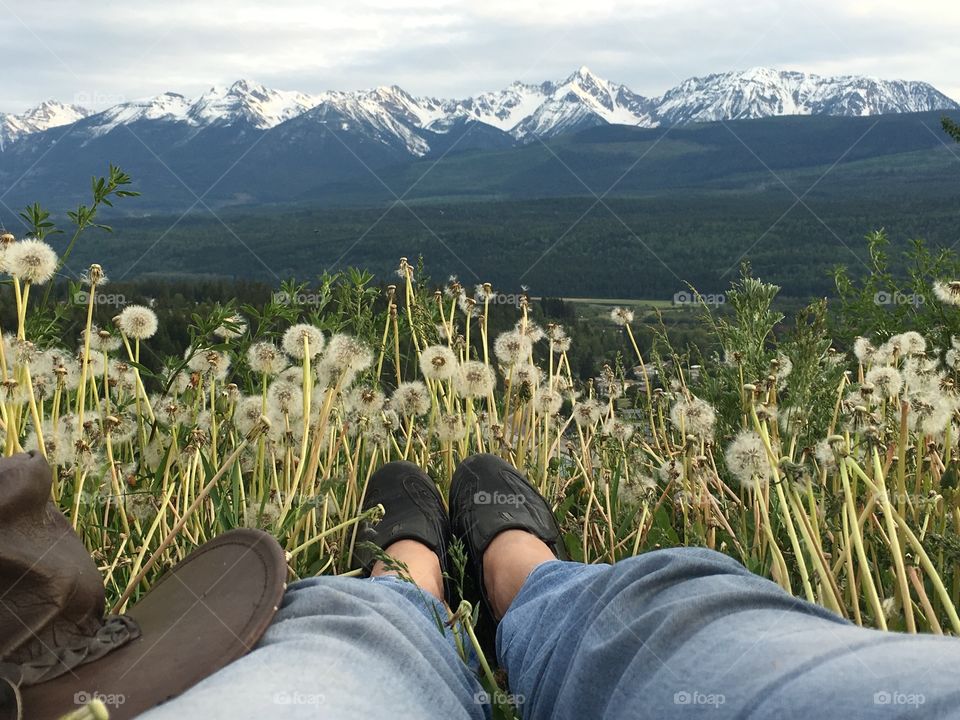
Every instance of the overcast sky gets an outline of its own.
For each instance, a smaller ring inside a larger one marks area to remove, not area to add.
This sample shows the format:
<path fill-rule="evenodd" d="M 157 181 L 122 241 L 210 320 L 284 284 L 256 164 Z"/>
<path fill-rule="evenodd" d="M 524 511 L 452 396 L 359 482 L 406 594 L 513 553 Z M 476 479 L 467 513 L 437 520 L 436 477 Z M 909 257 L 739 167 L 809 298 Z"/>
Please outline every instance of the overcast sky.
<path fill-rule="evenodd" d="M 351 0 L 347 2 L 324 0 L 162 0 L 0 0 L 0 36 L 4 47 L 0 111 L 20 111 L 50 97 L 99 109 L 122 101 L 172 91 L 195 96 L 211 86 L 246 77 L 276 88 L 313 92 L 397 84 L 416 94 L 458 97 L 502 87 L 517 79 L 530 82 L 564 78 L 580 65 L 653 97 L 687 77 L 760 65 L 828 74 L 866 74 L 892 79 L 925 80 L 960 100 L 960 5 L 953 0 L 649 0 L 556 0 L 548 3 L 529 0 Z"/>

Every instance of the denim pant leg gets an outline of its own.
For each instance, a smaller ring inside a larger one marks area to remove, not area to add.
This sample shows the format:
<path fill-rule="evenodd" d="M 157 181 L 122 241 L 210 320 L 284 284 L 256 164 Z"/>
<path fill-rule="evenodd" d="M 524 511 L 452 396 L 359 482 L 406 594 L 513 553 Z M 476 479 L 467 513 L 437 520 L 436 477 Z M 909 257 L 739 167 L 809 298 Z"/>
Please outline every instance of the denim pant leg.
<path fill-rule="evenodd" d="M 301 718 L 417 720 L 488 719 L 490 711 L 475 675 L 458 656 L 451 631 L 441 625 L 448 617 L 443 605 L 413 584 L 389 576 L 369 580 L 323 577 L 294 582 L 286 591 L 281 608 L 255 649 L 178 697 L 140 717 L 150 720 Z"/>
<path fill-rule="evenodd" d="M 684 548 L 651 552 L 610 566 L 551 561 L 538 566 L 527 580 L 497 630 L 498 658 L 509 674 L 511 689 L 526 720 L 653 718 L 664 720 L 676 718 L 775 718 L 787 720 L 923 718 L 960 718 L 960 638 L 863 630 L 820 607 L 792 597 L 773 583 L 751 573 L 731 558 L 708 550 Z"/>

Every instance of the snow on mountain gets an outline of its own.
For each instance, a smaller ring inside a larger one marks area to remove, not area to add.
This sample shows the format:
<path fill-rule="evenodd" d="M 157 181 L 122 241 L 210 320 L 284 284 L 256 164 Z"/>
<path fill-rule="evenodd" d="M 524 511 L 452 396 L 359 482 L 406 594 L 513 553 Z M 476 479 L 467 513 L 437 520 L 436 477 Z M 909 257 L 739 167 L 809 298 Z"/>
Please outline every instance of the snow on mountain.
<path fill-rule="evenodd" d="M 645 127 L 656 126 L 656 120 L 651 114 L 651 104 L 649 100 L 635 93 L 625 86 L 609 82 L 597 76 L 584 66 L 558 84 L 545 84 L 544 89 L 548 91 L 546 100 L 532 113 L 510 130 L 514 136 L 524 140 L 531 136 L 550 137 L 592 125 L 611 124 L 637 125 Z"/>
<path fill-rule="evenodd" d="M 392 91 L 400 88 L 390 88 L 361 93 L 330 93 L 315 107 L 303 116 L 324 125 L 333 133 L 359 133 L 391 147 L 399 145 L 412 155 L 422 156 L 428 153 L 430 148 L 426 140 L 417 133 L 422 118 L 429 118 L 429 108 L 413 102 L 412 97 L 400 90 L 401 95 Z"/>
<path fill-rule="evenodd" d="M 115 106 L 88 118 L 84 130 L 90 137 L 102 136 L 122 125 L 128 125 L 141 121 L 159 121 L 194 124 L 190 118 L 191 101 L 184 96 L 176 93 L 169 92 L 148 99 L 126 102 Z"/>
<path fill-rule="evenodd" d="M 204 128 L 237 126 L 268 130 L 298 117 L 310 118 L 337 132 L 355 132 L 383 144 L 420 157 L 430 152 L 430 139 L 471 122 L 480 122 L 510 134 L 516 141 L 529 142 L 607 123 L 654 127 L 658 125 L 800 114 L 865 115 L 960 108 L 956 103 L 926 83 L 884 80 L 856 76 L 822 77 L 816 75 L 760 68 L 688 79 L 659 98 L 645 98 L 623 85 L 602 78 L 583 66 L 564 80 L 536 85 L 516 82 L 504 89 L 457 100 L 414 96 L 397 86 L 384 86 L 362 91 L 329 91 L 315 95 L 272 89 L 243 79 L 227 87 L 213 87 L 194 100 L 175 93 L 120 104 L 93 116 L 81 108 L 49 102 L 19 116 L 0 114 L 0 145 L 61 125 L 82 121 L 78 129 L 94 140 L 123 125 L 146 121 L 180 124 L 187 139 Z"/>
<path fill-rule="evenodd" d="M 649 126 L 654 124 L 649 112 L 649 101 L 626 87 L 604 80 L 584 66 L 564 80 L 534 85 L 515 82 L 503 91 L 484 93 L 475 97 L 444 103 L 447 117 L 429 129 L 440 131 L 454 119 L 462 117 L 486 123 L 511 134 L 518 139 L 531 139 L 535 136 L 550 137 L 592 125 L 608 123 Z"/>
<path fill-rule="evenodd" d="M 748 70 L 688 79 L 655 101 L 655 111 L 662 122 L 671 124 L 790 115 L 819 114 L 857 116 L 959 108 L 958 104 L 925 82 L 887 81 L 874 78 L 854 76 L 825 77 L 797 72 L 780 71 L 768 68 L 753 68 Z"/>
<path fill-rule="evenodd" d="M 88 116 L 90 111 L 75 105 L 67 105 L 53 100 L 45 102 L 18 115 L 0 113 L 0 149 L 5 144 L 13 141 L 22 136 L 58 127 L 69 125 Z"/>
<path fill-rule="evenodd" d="M 444 116 L 429 129 L 440 131 L 460 117 L 485 123 L 508 133 L 538 109 L 547 100 L 549 83 L 538 85 L 525 84 L 517 81 L 504 90 L 497 92 L 488 92 L 462 100 L 450 100 L 443 103 Z"/>
<path fill-rule="evenodd" d="M 192 103 L 187 114 L 189 118 L 201 126 L 235 122 L 243 119 L 258 129 L 269 129 L 314 107 L 320 102 L 319 98 L 295 91 L 282 91 L 270 89 L 260 84 L 245 80 L 239 80 L 229 87 L 213 87 Z"/>

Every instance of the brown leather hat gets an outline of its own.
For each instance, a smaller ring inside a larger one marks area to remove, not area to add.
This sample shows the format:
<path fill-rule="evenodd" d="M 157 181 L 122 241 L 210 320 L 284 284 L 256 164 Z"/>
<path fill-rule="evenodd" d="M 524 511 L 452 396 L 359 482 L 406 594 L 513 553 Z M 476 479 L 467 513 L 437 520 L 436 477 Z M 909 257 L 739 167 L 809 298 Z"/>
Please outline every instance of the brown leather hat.
<path fill-rule="evenodd" d="M 283 550 L 271 536 L 258 530 L 233 529 L 199 548 L 165 575 L 126 615 L 104 617 L 105 601 L 102 576 L 77 535 L 50 499 L 51 471 L 43 457 L 35 452 L 0 459 L 0 718 L 17 718 L 19 712 L 25 720 L 54 720 L 97 699 L 105 704 L 112 720 L 132 717 L 179 694 L 249 651 L 266 629 L 276 611 L 285 587 L 286 565 Z"/>

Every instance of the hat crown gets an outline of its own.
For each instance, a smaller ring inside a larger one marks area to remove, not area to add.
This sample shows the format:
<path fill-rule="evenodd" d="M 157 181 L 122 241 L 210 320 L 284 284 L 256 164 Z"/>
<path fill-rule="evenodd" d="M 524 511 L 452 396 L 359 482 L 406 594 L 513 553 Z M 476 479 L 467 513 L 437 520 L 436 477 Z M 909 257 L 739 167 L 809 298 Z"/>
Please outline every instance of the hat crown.
<path fill-rule="evenodd" d="M 32 451 L 0 459 L 0 661 L 17 664 L 31 662 L 58 648 L 71 646 L 96 634 L 103 624 L 105 601 L 102 577 L 82 542 L 67 520 L 50 499 L 52 476 L 50 468 L 41 454 Z"/>

